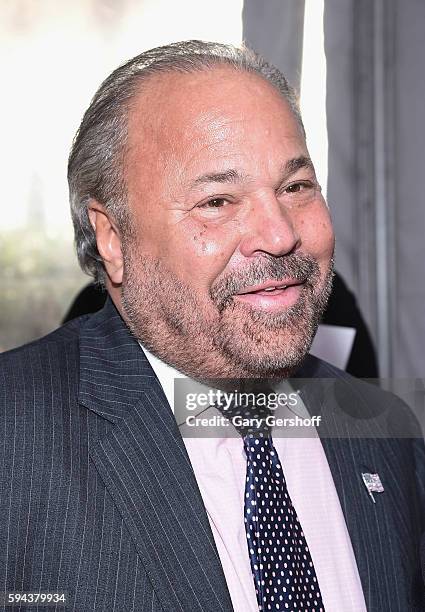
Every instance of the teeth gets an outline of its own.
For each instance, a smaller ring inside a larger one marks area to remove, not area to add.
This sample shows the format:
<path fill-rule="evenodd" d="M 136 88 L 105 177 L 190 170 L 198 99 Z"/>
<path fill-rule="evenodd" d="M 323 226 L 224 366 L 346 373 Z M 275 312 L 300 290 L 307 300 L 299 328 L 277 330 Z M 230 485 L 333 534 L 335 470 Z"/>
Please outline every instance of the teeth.
<path fill-rule="evenodd" d="M 276 290 L 277 289 L 286 289 L 286 285 L 282 285 L 282 286 L 271 287 L 264 289 L 264 291 L 271 292 Z"/>

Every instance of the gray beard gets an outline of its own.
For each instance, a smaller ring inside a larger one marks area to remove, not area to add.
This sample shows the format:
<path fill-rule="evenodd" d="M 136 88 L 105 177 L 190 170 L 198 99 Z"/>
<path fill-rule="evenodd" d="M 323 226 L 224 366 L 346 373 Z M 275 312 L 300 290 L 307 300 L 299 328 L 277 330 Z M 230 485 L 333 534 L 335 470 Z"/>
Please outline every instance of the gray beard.
<path fill-rule="evenodd" d="M 236 377 L 264 377 L 287 376 L 300 364 L 308 352 L 326 306 L 332 288 L 333 260 L 321 284 L 319 266 L 311 256 L 296 254 L 279 257 L 265 256 L 240 273 L 236 272 L 221 278 L 211 287 L 210 296 L 216 315 L 202 316 L 203 309 L 193 292 L 159 262 L 144 257 L 134 262 L 134 254 L 138 249 L 127 252 L 122 294 L 123 315 L 129 328 L 145 347 L 171 366 L 193 378 Z M 303 283 L 300 299 L 282 313 L 265 313 L 235 301 L 233 295 L 242 289 L 269 280 L 281 280 L 290 277 Z"/>

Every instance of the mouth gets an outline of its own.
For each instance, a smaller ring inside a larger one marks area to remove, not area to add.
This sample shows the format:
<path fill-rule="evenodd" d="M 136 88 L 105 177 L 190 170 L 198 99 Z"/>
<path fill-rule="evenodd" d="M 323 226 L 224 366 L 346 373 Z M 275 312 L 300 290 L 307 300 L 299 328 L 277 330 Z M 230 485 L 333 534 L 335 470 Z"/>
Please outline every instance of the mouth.
<path fill-rule="evenodd" d="M 246 287 L 233 296 L 235 300 L 248 304 L 255 309 L 270 312 L 278 312 L 294 305 L 299 299 L 305 281 L 300 281 L 296 279 L 284 279 L 277 281 L 270 281 L 254 286 Z"/>

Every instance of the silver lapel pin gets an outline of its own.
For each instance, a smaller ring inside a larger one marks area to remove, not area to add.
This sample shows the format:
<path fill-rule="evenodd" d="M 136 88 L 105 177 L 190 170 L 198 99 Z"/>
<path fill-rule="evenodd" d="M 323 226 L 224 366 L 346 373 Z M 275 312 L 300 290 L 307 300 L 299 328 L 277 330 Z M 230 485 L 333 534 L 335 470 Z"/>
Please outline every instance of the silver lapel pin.
<path fill-rule="evenodd" d="M 380 478 L 378 474 L 362 473 L 362 478 L 368 492 L 373 502 L 376 503 L 374 498 L 373 493 L 379 493 L 384 492 L 384 488 L 381 482 Z"/>

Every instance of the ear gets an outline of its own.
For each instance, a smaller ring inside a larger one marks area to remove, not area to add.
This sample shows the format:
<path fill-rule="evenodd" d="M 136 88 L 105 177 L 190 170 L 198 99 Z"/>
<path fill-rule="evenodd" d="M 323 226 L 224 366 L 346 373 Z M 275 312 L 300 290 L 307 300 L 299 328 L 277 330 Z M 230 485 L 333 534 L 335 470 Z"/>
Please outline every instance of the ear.
<path fill-rule="evenodd" d="M 89 205 L 88 214 L 90 222 L 96 235 L 97 246 L 99 253 L 102 258 L 108 277 L 113 285 L 121 285 L 123 276 L 123 260 L 120 234 L 117 226 L 109 213 L 104 206 L 95 200 L 92 200 Z"/>

